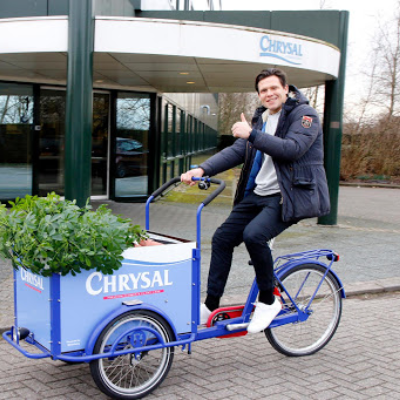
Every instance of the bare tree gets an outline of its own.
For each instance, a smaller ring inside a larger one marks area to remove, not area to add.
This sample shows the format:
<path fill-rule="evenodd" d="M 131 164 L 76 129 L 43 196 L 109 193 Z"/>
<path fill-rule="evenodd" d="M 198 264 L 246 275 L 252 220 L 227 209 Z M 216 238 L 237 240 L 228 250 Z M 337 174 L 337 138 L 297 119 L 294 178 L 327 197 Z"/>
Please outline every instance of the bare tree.
<path fill-rule="evenodd" d="M 258 104 L 258 96 L 254 93 L 224 93 L 219 95 L 218 99 L 219 111 L 219 133 L 222 135 L 231 135 L 231 128 L 234 123 L 240 120 L 241 113 L 245 114 L 247 120 L 250 122 L 252 116 L 255 108 Z"/>
<path fill-rule="evenodd" d="M 382 21 L 379 23 L 377 39 L 376 38 L 374 53 L 378 62 L 374 79 L 374 91 L 377 98 L 384 107 L 389 122 L 394 116 L 398 116 L 400 112 L 400 1 L 398 1 L 391 20 L 389 21 Z"/>
<path fill-rule="evenodd" d="M 367 82 L 366 87 L 367 89 L 365 94 L 358 103 L 359 107 L 357 108 L 358 114 L 353 111 L 353 115 L 355 116 L 353 129 L 351 131 L 355 134 L 359 134 L 365 125 L 369 124 L 371 120 L 371 116 L 370 112 L 372 108 L 376 105 L 375 98 L 374 90 L 375 86 L 375 79 L 378 62 L 376 57 L 372 57 L 371 66 L 364 74 L 367 78 Z"/>

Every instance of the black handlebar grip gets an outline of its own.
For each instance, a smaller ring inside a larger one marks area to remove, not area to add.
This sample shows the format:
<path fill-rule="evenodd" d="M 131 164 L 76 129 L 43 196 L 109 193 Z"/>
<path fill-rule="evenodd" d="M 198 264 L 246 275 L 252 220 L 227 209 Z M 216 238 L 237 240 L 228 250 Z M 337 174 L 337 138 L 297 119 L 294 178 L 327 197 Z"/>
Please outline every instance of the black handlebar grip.
<path fill-rule="evenodd" d="M 159 196 L 161 194 L 169 187 L 174 184 L 178 182 L 181 182 L 181 178 L 179 177 L 174 177 L 169 181 L 165 183 L 159 188 L 154 192 L 150 195 L 153 196 L 155 198 Z"/>
<path fill-rule="evenodd" d="M 212 183 L 217 184 L 219 185 L 217 189 L 206 198 L 203 202 L 204 206 L 206 206 L 218 196 L 225 188 L 225 182 L 221 180 L 213 178 L 211 178 L 208 180 Z"/>

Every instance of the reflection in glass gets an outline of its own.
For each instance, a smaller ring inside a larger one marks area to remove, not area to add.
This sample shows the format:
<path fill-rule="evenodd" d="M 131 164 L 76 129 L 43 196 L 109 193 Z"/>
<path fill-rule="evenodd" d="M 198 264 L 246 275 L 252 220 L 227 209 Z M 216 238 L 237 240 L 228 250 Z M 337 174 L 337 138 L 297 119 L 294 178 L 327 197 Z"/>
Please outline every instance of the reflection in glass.
<path fill-rule="evenodd" d="M 116 116 L 115 171 L 115 197 L 123 197 L 146 196 L 148 193 L 148 170 L 147 172 L 149 147 L 148 142 L 150 123 L 150 95 L 133 93 L 119 93 L 116 104 L 117 110 Z"/>
<path fill-rule="evenodd" d="M 91 163 L 92 169 L 91 175 L 92 185 L 91 195 L 107 195 L 108 167 L 108 139 L 109 117 L 109 94 L 94 93 L 93 116 L 92 148 L 92 161 Z"/>
<path fill-rule="evenodd" d="M 39 188 L 39 195 L 44 196 L 53 191 L 60 195 L 64 195 L 64 151 L 66 96 L 66 92 L 61 90 L 42 89 L 40 96 L 40 115 L 41 127 L 39 141 L 39 161 L 38 166 Z"/>
<path fill-rule="evenodd" d="M 176 136 L 175 155 L 181 155 L 182 153 L 182 143 L 181 138 L 182 134 L 181 129 L 181 120 L 182 112 L 180 109 L 176 109 L 176 121 L 175 128 Z"/>
<path fill-rule="evenodd" d="M 168 136 L 168 157 L 171 157 L 175 156 L 175 142 L 174 138 L 175 134 L 174 115 L 175 108 L 172 104 L 168 104 L 167 111 L 168 109 L 168 116 L 167 114 L 168 122 L 168 133 L 167 138 Z"/>
<path fill-rule="evenodd" d="M 17 197 L 23 197 L 27 194 L 32 194 L 32 160 L 31 156 L 32 140 L 33 108 L 33 102 L 32 87 L 27 85 L 17 85 L 5 83 L 0 83 L 0 199 L 5 200 L 15 199 Z"/>
<path fill-rule="evenodd" d="M 39 195 L 43 196 L 52 191 L 64 196 L 64 156 L 66 92 L 61 90 L 42 89 L 40 99 L 40 114 L 41 128 L 39 142 L 39 162 L 38 166 L 39 184 Z M 108 142 L 109 94 L 104 94 L 94 93 L 93 112 L 92 151 L 92 186 L 91 195 L 107 195 Z"/>

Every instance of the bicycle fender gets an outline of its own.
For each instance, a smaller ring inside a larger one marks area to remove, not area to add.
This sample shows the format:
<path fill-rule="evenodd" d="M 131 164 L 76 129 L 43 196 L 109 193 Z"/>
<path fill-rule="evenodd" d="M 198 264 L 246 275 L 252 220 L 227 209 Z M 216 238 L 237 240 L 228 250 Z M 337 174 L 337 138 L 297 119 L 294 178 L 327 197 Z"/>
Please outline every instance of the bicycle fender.
<path fill-rule="evenodd" d="M 291 262 L 281 268 L 276 274 L 279 279 L 286 273 L 291 269 L 299 265 L 306 264 L 304 263 L 318 265 L 326 269 L 328 269 L 327 265 L 321 262 L 319 262 L 315 260 L 307 260 L 305 263 L 305 260 L 300 260 L 302 261 L 297 261 Z M 332 269 L 330 269 L 330 271 L 337 282 L 338 285 L 340 289 L 341 296 L 343 299 L 347 297 L 346 296 L 343 284 L 340 279 L 336 272 Z"/>
<path fill-rule="evenodd" d="M 140 304 L 130 305 L 124 304 L 120 306 L 105 317 L 101 322 L 93 331 L 89 337 L 85 351 L 86 355 L 92 355 L 97 339 L 108 324 L 117 317 L 130 311 L 139 310 L 144 310 L 151 311 L 159 315 L 168 323 L 172 330 L 176 339 L 178 336 L 175 326 L 171 320 L 163 311 L 156 307 L 149 304 L 144 303 Z"/>

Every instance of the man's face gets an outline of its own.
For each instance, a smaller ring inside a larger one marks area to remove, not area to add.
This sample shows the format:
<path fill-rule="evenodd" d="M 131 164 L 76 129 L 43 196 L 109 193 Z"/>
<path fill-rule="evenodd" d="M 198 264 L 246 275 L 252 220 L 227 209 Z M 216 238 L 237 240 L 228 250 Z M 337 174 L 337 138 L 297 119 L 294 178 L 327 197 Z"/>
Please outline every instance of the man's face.
<path fill-rule="evenodd" d="M 289 90 L 288 84 L 284 87 L 283 87 L 278 77 L 274 75 L 261 79 L 258 84 L 258 96 L 263 106 L 270 110 L 270 114 L 274 114 L 280 111 L 287 98 Z"/>

